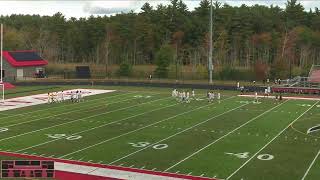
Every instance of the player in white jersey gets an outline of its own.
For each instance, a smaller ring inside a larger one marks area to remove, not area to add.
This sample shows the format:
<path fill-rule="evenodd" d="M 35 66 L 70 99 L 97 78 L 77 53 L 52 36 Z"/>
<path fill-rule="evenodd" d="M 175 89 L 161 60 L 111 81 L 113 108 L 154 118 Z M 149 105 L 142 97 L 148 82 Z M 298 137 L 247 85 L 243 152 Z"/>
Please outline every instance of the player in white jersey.
<path fill-rule="evenodd" d="M 76 102 L 80 102 L 80 91 L 76 91 Z"/>
<path fill-rule="evenodd" d="M 57 102 L 56 101 L 56 93 L 54 92 L 55 93 L 51 93 L 51 103 Z"/>
<path fill-rule="evenodd" d="M 176 90 L 175 88 L 172 92 L 172 97 L 176 97 Z"/>
<path fill-rule="evenodd" d="M 183 93 L 181 92 L 179 92 L 179 101 L 182 102 L 183 98 Z"/>
<path fill-rule="evenodd" d="M 219 92 L 217 95 L 218 102 L 220 103 L 221 95 Z"/>
<path fill-rule="evenodd" d="M 75 102 L 75 93 L 76 92 L 72 91 L 70 93 L 70 98 L 71 102 Z"/>
<path fill-rule="evenodd" d="M 79 98 L 79 102 L 82 101 L 83 101 L 83 97 L 82 94 L 83 96 L 82 91 L 79 91 L 79 96 L 78 94 Z"/>
<path fill-rule="evenodd" d="M 61 101 L 63 102 L 65 100 L 64 97 L 64 91 L 61 91 Z"/>
<path fill-rule="evenodd" d="M 211 101 L 211 92 L 207 92 L 208 103 L 209 102 Z"/>
<path fill-rule="evenodd" d="M 183 103 L 186 99 L 186 92 L 184 90 L 182 93 L 182 101 Z"/>
<path fill-rule="evenodd" d="M 186 100 L 185 98 L 186 103 L 189 103 L 190 101 L 190 94 L 188 90 L 186 94 Z"/>
<path fill-rule="evenodd" d="M 264 92 L 264 97 L 268 97 L 268 89 L 266 88 Z"/>
<path fill-rule="evenodd" d="M 48 93 L 47 98 L 47 103 L 50 104 L 51 102 L 51 93 Z"/>
<path fill-rule="evenodd" d="M 256 91 L 254 95 L 255 101 L 256 102 L 258 102 L 258 93 Z"/>
<path fill-rule="evenodd" d="M 193 88 L 192 91 L 192 98 L 195 99 L 195 92 Z"/>

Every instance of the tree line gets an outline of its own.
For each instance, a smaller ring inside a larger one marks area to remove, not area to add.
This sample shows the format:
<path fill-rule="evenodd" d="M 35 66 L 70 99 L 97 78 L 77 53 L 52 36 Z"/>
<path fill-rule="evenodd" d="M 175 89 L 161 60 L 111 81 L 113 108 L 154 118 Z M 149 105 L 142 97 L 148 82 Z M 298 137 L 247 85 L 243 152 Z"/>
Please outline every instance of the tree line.
<path fill-rule="evenodd" d="M 202 0 L 197 8 L 191 11 L 182 0 L 172 0 L 169 5 L 160 4 L 153 8 L 148 2 L 142 6 L 140 13 L 121 13 L 111 16 L 103 16 L 83 18 L 67 18 L 59 12 L 51 16 L 27 15 L 19 15 L 1 16 L 0 21 L 5 24 L 4 48 L 8 50 L 29 49 L 35 49 L 45 58 L 52 62 L 61 63 L 90 63 L 111 65 L 112 64 L 125 64 L 130 66 L 144 64 L 158 64 L 156 72 L 162 76 L 166 76 L 169 66 L 173 66 L 174 70 L 183 65 L 207 68 L 209 45 L 209 38 L 210 0 Z M 288 0 L 285 4 L 285 9 L 278 6 L 269 6 L 258 5 L 250 6 L 242 5 L 237 7 L 215 1 L 213 5 L 213 63 L 217 70 L 230 72 L 234 69 L 249 69 L 255 72 L 256 77 L 262 79 L 266 77 L 287 77 L 291 75 L 306 75 L 310 66 L 314 64 L 320 64 L 320 12 L 318 8 L 307 10 L 296 0 Z"/>

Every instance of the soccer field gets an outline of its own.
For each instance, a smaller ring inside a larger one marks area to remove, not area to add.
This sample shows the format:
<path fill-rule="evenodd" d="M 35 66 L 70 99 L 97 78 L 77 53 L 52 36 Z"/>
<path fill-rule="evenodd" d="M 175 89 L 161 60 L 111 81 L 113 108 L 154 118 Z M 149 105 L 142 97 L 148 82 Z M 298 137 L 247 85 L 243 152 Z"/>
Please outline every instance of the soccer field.
<path fill-rule="evenodd" d="M 320 179 L 320 131 L 315 131 L 307 134 L 308 129 L 319 125 L 320 113 L 320 102 L 307 100 L 285 100 L 280 102 L 272 99 L 260 99 L 258 103 L 253 103 L 253 98 L 239 97 L 235 93 L 221 92 L 222 96 L 221 102 L 208 103 L 205 97 L 205 91 L 196 91 L 198 100 L 194 100 L 189 103 L 180 103 L 171 97 L 171 89 L 149 88 L 141 89 L 119 88 L 114 92 L 87 97 L 84 102 L 76 103 L 67 102 L 54 104 L 46 104 L 0 112 L 0 151 L 81 161 L 102 164 L 205 177 L 221 179 L 248 180 L 313 180 Z"/>

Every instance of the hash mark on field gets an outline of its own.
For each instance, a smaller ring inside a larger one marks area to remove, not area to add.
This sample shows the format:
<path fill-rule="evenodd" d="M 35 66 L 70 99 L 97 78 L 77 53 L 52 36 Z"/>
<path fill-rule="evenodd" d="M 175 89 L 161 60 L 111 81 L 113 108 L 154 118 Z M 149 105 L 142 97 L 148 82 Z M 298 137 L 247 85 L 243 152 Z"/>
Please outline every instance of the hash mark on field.
<path fill-rule="evenodd" d="M 181 171 L 177 171 L 175 173 L 177 174 Z"/>
<path fill-rule="evenodd" d="M 152 171 L 154 171 L 158 168 L 153 168 Z"/>
<path fill-rule="evenodd" d="M 128 167 L 130 167 L 131 168 L 135 166 L 133 165 L 132 165 Z"/>
<path fill-rule="evenodd" d="M 193 173 L 191 172 L 190 172 L 186 175 L 191 175 Z"/>
<path fill-rule="evenodd" d="M 200 175 L 201 177 L 205 175 L 203 174 Z"/>

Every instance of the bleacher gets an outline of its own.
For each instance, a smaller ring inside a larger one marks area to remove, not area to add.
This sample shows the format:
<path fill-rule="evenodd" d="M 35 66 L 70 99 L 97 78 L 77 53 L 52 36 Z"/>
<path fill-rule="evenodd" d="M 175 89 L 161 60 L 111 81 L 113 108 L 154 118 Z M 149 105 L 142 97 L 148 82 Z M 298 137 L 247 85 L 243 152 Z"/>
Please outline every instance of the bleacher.
<path fill-rule="evenodd" d="M 310 94 L 320 94 L 320 65 L 313 65 L 310 70 L 309 72 L 309 76 L 307 77 L 302 77 L 298 76 L 292 79 L 282 80 L 281 83 L 276 85 L 272 87 L 272 91 L 275 92 L 295 93 Z"/>
<path fill-rule="evenodd" d="M 320 83 L 320 66 L 318 65 L 313 65 L 309 73 L 309 76 L 308 81 L 312 83 Z"/>

